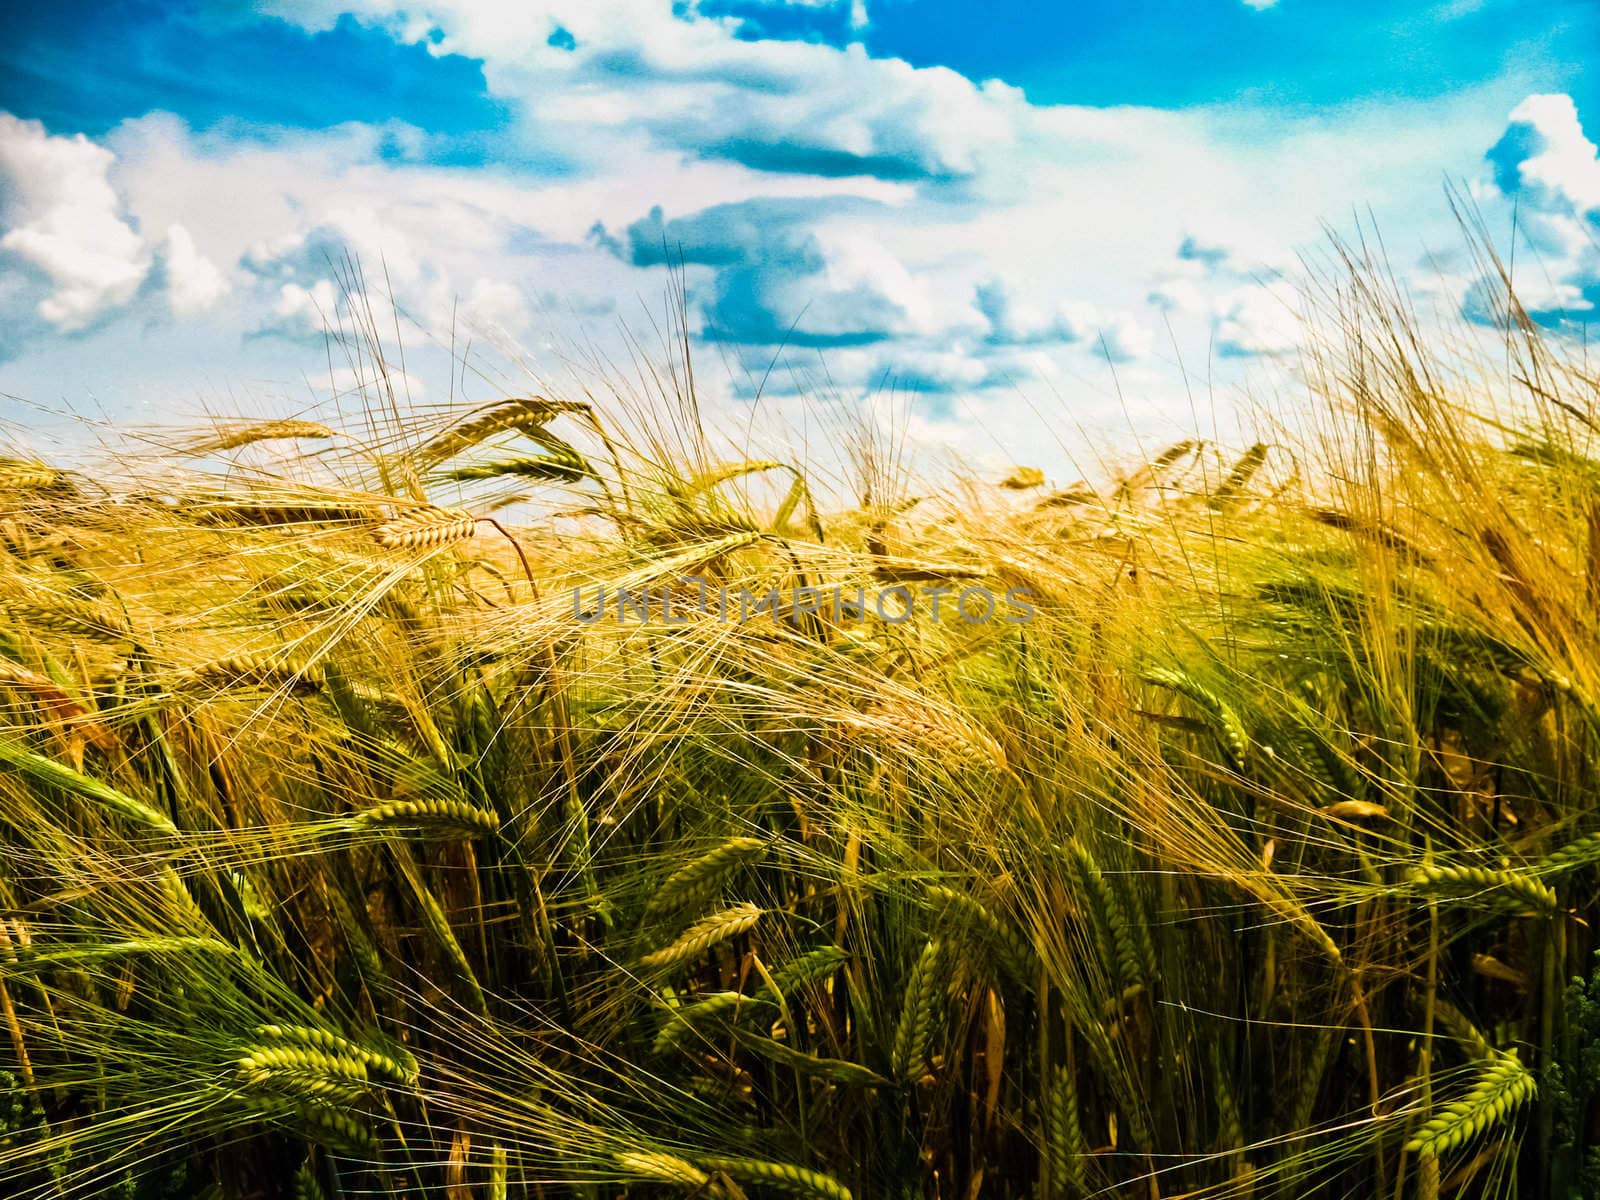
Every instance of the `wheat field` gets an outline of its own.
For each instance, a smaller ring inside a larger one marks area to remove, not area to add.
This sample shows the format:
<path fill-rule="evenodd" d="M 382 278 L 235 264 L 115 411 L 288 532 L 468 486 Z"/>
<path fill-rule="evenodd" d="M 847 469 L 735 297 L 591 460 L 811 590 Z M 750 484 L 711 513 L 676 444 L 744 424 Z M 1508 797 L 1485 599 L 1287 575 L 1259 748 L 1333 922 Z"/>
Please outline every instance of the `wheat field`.
<path fill-rule="evenodd" d="M 1600 1195 L 1600 973 L 1594 958 L 1600 833 L 1600 383 L 1579 350 L 1545 339 L 1506 293 L 1500 360 L 1478 363 L 1433 340 L 1370 264 L 1348 261 L 1300 358 L 1309 420 L 1244 446 L 1191 438 L 1064 489 L 1032 470 L 922 489 L 883 438 L 846 436 L 830 487 L 797 459 L 719 456 L 684 394 L 649 428 L 593 397 L 514 396 L 476 407 L 406 410 L 381 391 L 350 421 L 225 422 L 185 437 L 125 431 L 117 472 L 65 471 L 18 449 L 0 471 L 0 1185 L 13 1197 L 816 1198 L 820 1200 Z M 893 608 L 940 592 L 945 618 Z"/>

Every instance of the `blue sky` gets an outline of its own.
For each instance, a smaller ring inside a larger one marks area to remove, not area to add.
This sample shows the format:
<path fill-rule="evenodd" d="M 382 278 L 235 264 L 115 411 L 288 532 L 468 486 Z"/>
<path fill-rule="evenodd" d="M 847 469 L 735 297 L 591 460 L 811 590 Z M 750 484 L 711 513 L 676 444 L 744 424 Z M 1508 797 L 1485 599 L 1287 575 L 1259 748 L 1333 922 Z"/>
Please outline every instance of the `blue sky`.
<path fill-rule="evenodd" d="M 1179 359 L 1229 386 L 1292 361 L 1297 263 L 1354 213 L 1372 214 L 1407 279 L 1438 308 L 1480 319 L 1485 311 L 1442 192 L 1456 181 L 1499 229 L 1523 223 L 1530 306 L 1550 329 L 1580 334 L 1600 296 L 1600 159 L 1600 6 L 1589 0 L 1155 0 L 1081 4 L 940 0 L 354 0 L 66 0 L 9 5 L 0 58 L 0 389 L 16 422 L 65 406 L 148 420 L 202 407 L 293 412 L 349 384 L 320 337 L 343 307 L 335 264 L 348 252 L 387 281 L 411 351 L 408 384 L 429 402 L 570 375 L 575 354 L 625 355 L 626 337 L 659 319 L 670 259 L 681 264 L 708 402 L 739 410 L 764 376 L 769 405 L 820 387 L 852 404 L 906 397 L 920 433 L 959 445 L 975 426 L 1028 445 L 1042 396 L 1085 428 L 1192 419 Z M 481 347 L 467 386 L 442 358 L 453 330 Z"/>

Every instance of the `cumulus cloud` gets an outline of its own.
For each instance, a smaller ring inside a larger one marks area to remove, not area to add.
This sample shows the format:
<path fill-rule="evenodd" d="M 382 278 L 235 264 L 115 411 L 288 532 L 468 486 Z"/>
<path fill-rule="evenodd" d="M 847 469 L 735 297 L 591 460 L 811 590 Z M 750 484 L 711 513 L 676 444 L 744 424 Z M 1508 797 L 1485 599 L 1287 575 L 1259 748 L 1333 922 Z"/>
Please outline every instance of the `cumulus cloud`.
<path fill-rule="evenodd" d="M 1293 353 L 1303 340 L 1303 326 L 1300 318 L 1301 299 L 1294 287 L 1284 284 L 1253 283 L 1230 289 L 1217 297 L 1214 303 L 1214 326 L 1217 352 L 1226 357 L 1280 356 Z"/>
<path fill-rule="evenodd" d="M 532 320 L 526 296 L 512 280 L 473 271 L 498 258 L 501 262 L 520 231 L 509 222 L 468 205 L 411 200 L 385 206 L 349 205 L 329 207 L 314 224 L 258 243 L 241 255 L 241 266 L 271 298 L 271 309 L 252 333 L 313 342 L 348 318 L 353 291 L 366 290 L 362 301 L 389 315 L 389 305 L 429 330 L 447 330 L 452 324 L 512 338 L 526 332 Z M 443 250 L 429 250 L 436 238 Z"/>
<path fill-rule="evenodd" d="M 189 316 L 213 306 L 228 289 L 221 272 L 197 250 L 188 230 L 180 224 L 170 226 L 161 242 L 152 244 L 138 231 L 112 181 L 113 152 L 81 136 L 51 136 L 41 124 L 0 113 L 0 259 L 28 281 L 9 286 L 0 319 L 41 325 L 62 333 L 79 333 L 131 305 L 141 295 L 157 296 L 177 315 Z"/>
<path fill-rule="evenodd" d="M 1117 362 L 1130 361 L 1148 354 L 1151 344 L 1151 333 L 1130 313 L 1109 310 L 1082 300 L 1062 300 L 1048 306 L 1026 297 L 1016 281 L 997 277 L 980 284 L 975 290 L 976 306 L 988 323 L 987 342 L 999 346 L 1035 346 L 1049 344 L 1088 343 Z"/>
<path fill-rule="evenodd" d="M 102 140 L 47 139 L 46 156 L 83 178 L 69 187 L 22 182 L 15 123 L 0 130 L 0 255 L 21 270 L 0 273 L 0 317 L 22 311 L 43 329 L 88 330 L 124 308 L 186 318 L 207 310 L 227 316 L 204 324 L 245 352 L 275 371 L 341 320 L 347 253 L 360 261 L 371 293 L 392 289 L 396 307 L 436 334 L 462 323 L 529 339 L 543 356 L 549 316 L 600 340 L 641 301 L 654 310 L 667 284 L 662 265 L 683 265 L 692 331 L 734 369 L 761 373 L 784 345 L 846 389 L 896 388 L 919 395 L 988 392 L 1044 375 L 1079 394 L 1110 356 L 1130 394 L 1157 376 L 1151 329 L 1162 321 L 1188 358 L 1282 356 L 1299 334 L 1282 261 L 1323 236 L 1320 221 L 1372 200 L 1390 245 L 1417 243 L 1448 222 L 1436 181 L 1484 152 L 1482 93 L 1296 114 L 1255 101 L 1171 109 L 1030 104 L 1017 89 L 870 55 L 853 36 L 869 18 L 864 6 L 839 0 L 267 0 L 266 8 L 310 28 L 330 28 L 343 10 L 405 42 L 480 59 L 489 90 L 509 119 L 489 168 L 464 167 L 420 151 L 426 131 L 352 124 L 321 131 L 190 131 L 168 113 L 131 120 Z M 1566 97 L 1533 97 L 1518 107 L 1491 158 L 1499 196 L 1515 197 L 1553 275 L 1536 302 L 1571 313 L 1591 301 L 1595 152 Z M 82 240 L 66 250 L 54 239 L 68 229 Z"/>
<path fill-rule="evenodd" d="M 979 357 L 957 350 L 910 349 L 881 356 L 875 365 L 876 382 L 883 390 L 935 394 L 971 392 L 993 382 L 991 367 Z"/>
<path fill-rule="evenodd" d="M 1529 96 L 1511 112 L 1505 134 L 1486 155 L 1494 170 L 1494 180 L 1502 193 L 1516 197 L 1542 211 L 1581 215 L 1600 210 L 1600 150 L 1585 136 L 1574 101 L 1566 94 Z"/>
<path fill-rule="evenodd" d="M 1184 236 L 1173 257 L 1157 275 L 1147 294 L 1148 303 L 1170 315 L 1197 315 L 1207 322 L 1210 346 L 1224 358 L 1276 357 L 1289 354 L 1300 344 L 1304 331 L 1300 316 L 1300 296 L 1287 271 L 1279 264 L 1254 260 L 1228 244 L 1189 233 Z"/>
<path fill-rule="evenodd" d="M 80 330 L 135 296 L 152 262 L 148 246 L 122 214 L 120 201 L 108 178 L 113 159 L 110 152 L 81 136 L 49 136 L 42 125 L 0 113 L 0 223 L 0 251 L 32 271 L 43 285 L 44 294 L 37 302 L 37 314 L 61 331 Z"/>
<path fill-rule="evenodd" d="M 191 234 L 183 224 L 175 223 L 168 227 L 164 240 L 157 254 L 153 276 L 157 282 L 158 290 L 165 295 L 172 312 L 177 317 L 189 317 L 214 308 L 230 290 L 228 280 L 212 262 L 198 252 Z"/>
<path fill-rule="evenodd" d="M 1517 204 L 1519 231 L 1536 252 L 1531 266 L 1526 259 L 1518 261 L 1515 284 L 1520 304 L 1539 322 L 1554 327 L 1575 316 L 1593 311 L 1600 300 L 1600 149 L 1584 134 L 1575 104 L 1568 95 L 1531 95 L 1510 112 L 1506 131 L 1486 155 L 1497 191 Z M 1496 280 L 1475 279 L 1466 290 L 1462 311 L 1471 319 L 1491 325 L 1501 320 L 1500 286 Z"/>
<path fill-rule="evenodd" d="M 541 0 L 512 6 L 490 0 L 439 0 L 423 7 L 400 0 L 364 0 L 353 5 L 360 16 L 406 39 L 483 60 L 489 89 L 518 108 L 529 140 L 559 142 L 603 154 L 641 133 L 653 143 L 702 157 L 728 159 L 763 171 L 903 180 L 965 180 L 977 175 L 986 156 L 1006 153 L 1028 108 L 1021 91 L 994 80 L 979 84 L 946 67 L 914 67 L 902 60 L 871 57 L 858 41 L 841 47 L 810 41 L 760 41 L 738 36 L 744 21 L 761 15 L 747 4 L 736 17 L 709 3 L 641 4 L 634 0 Z M 345 5 L 326 0 L 275 0 L 268 10 L 311 28 L 330 28 Z M 866 18 L 864 6 L 842 6 L 858 30 Z"/>
<path fill-rule="evenodd" d="M 345 366 L 309 375 L 307 381 L 314 389 L 331 393 L 335 396 L 365 396 L 369 398 L 378 393 L 381 384 L 372 371 Z M 397 395 L 413 401 L 422 400 L 427 394 L 426 382 L 394 364 L 385 364 L 384 381 Z"/>
<path fill-rule="evenodd" d="M 711 341 L 756 345 L 786 344 L 803 347 L 861 346 L 898 336 L 929 336 L 948 323 L 928 286 L 870 232 L 817 220 L 822 216 L 860 210 L 860 205 L 844 202 L 834 205 L 767 199 L 720 205 L 668 221 L 658 206 L 616 238 L 599 226 L 594 240 L 638 267 L 672 263 L 712 269 L 709 279 L 691 286 L 690 297 L 702 319 L 701 335 Z"/>

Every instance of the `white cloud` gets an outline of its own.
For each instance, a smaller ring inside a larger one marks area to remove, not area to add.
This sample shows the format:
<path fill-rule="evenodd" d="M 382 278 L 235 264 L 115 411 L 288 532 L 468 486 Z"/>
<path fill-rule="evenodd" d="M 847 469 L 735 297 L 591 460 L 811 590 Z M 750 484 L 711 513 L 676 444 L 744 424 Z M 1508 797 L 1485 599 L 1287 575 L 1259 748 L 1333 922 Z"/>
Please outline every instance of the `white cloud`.
<path fill-rule="evenodd" d="M 1089 302 L 1073 299 L 1058 299 L 1053 305 L 1040 302 L 1014 279 L 996 277 L 981 283 L 976 290 L 976 305 L 988 323 L 988 341 L 1000 346 L 1033 346 L 1051 344 L 1083 344 L 1120 362 L 1142 357 L 1150 351 L 1152 335 L 1130 312 L 1109 310 Z"/>
<path fill-rule="evenodd" d="M 1516 202 L 1519 234 L 1533 252 L 1514 255 L 1515 285 L 1520 304 L 1537 319 L 1554 327 L 1566 319 L 1593 312 L 1600 301 L 1600 150 L 1584 133 L 1574 102 L 1565 94 L 1529 95 L 1510 112 L 1504 134 L 1488 153 L 1496 193 Z M 1477 321 L 1496 324 L 1498 282 L 1468 276 L 1461 282 L 1464 312 Z"/>
<path fill-rule="evenodd" d="M 1503 191 L 1516 195 L 1543 211 L 1581 213 L 1600 210 L 1600 151 L 1584 134 L 1574 101 L 1566 94 L 1529 96 L 1511 112 L 1506 133 L 1490 155 L 1497 168 L 1497 181 Z"/>
<path fill-rule="evenodd" d="M 82 136 L 51 136 L 42 125 L 0 112 L 0 257 L 31 279 L 31 284 L 8 287 L 0 320 L 40 322 L 61 333 L 79 333 L 130 305 L 142 294 L 162 294 L 172 315 L 188 317 L 215 305 L 227 291 L 227 282 L 215 265 L 198 251 L 185 226 L 174 222 L 158 244 L 149 243 L 139 232 L 113 182 L 114 153 Z M 18 349 L 7 341 L 6 353 Z"/>
<path fill-rule="evenodd" d="M 134 297 L 152 263 L 148 247 L 122 214 L 120 201 L 107 176 L 114 157 L 109 151 L 83 137 L 49 136 L 42 125 L 0 113 L 0 228 L 0 251 L 31 268 L 41 279 L 47 292 L 37 303 L 38 315 L 61 331 L 77 331 Z"/>
<path fill-rule="evenodd" d="M 1216 298 L 1214 311 L 1217 349 L 1224 355 L 1243 357 L 1284 355 L 1292 353 L 1304 341 L 1304 325 L 1301 319 L 1301 298 L 1296 288 L 1280 283 L 1275 285 L 1249 284 L 1232 288 Z"/>
<path fill-rule="evenodd" d="M 97 145 L 76 139 L 96 211 L 102 261 L 74 275 L 35 245 L 29 309 L 54 299 L 61 329 L 73 313 L 109 314 L 160 287 L 173 314 L 211 313 L 210 326 L 320 344 L 324 321 L 341 318 L 340 256 L 359 255 L 371 294 L 392 288 L 398 308 L 447 341 L 452 320 L 530 342 L 539 370 L 558 357 L 552 323 L 579 339 L 610 334 L 617 317 L 649 336 L 667 284 L 658 247 L 684 248 L 692 325 L 720 341 L 699 381 L 713 389 L 721 359 L 759 378 L 781 341 L 848 393 L 866 394 L 886 372 L 908 391 L 999 393 L 1047 377 L 1078 408 L 1123 412 L 1114 392 L 1097 392 L 1109 355 L 1153 408 L 1180 390 L 1161 382 L 1152 329 L 1169 324 L 1185 358 L 1282 355 L 1299 334 L 1283 273 L 1297 247 L 1321 244 L 1323 225 L 1371 202 L 1389 246 L 1456 238 L 1438 187 L 1441 174 L 1472 169 L 1516 99 L 1509 82 L 1439 98 L 1295 113 L 1243 103 L 1170 110 L 1031 105 L 1020 91 L 820 42 L 740 39 L 734 18 L 678 20 L 665 0 L 353 0 L 359 18 L 438 52 L 481 57 L 490 90 L 516 116 L 506 153 L 562 167 L 452 168 L 425 161 L 430 135 L 411 129 L 354 125 L 233 140 L 225 128 L 198 135 L 162 113 L 128 122 Z M 1532 97 L 1513 112 L 1507 170 L 1558 269 L 1544 298 L 1572 309 L 1583 302 L 1583 209 L 1595 196 L 1594 153 L 1565 97 Z M 348 0 L 274 0 L 273 9 L 311 28 L 331 27 Z M 298 364 L 304 350 L 253 337 L 241 353 Z M 11 284 L 0 288 L 0 314 L 22 303 Z M 549 43 L 558 26 L 571 34 L 572 49 Z M 587 236 L 598 223 L 615 248 Z M 33 379 L 53 379 L 38 355 Z M 657 253 L 638 253 L 634 229 Z M 167 230 L 154 245 L 139 230 Z"/>
<path fill-rule="evenodd" d="M 1279 0 L 1242 0 L 1246 7 L 1259 11 L 1263 11 L 1275 7 Z"/>
<path fill-rule="evenodd" d="M 340 297 L 331 279 L 317 279 L 307 288 L 291 281 L 280 285 L 269 315 L 257 326 L 255 332 L 264 335 L 274 335 L 293 340 L 320 340 L 325 332 L 337 327 L 340 303 Z"/>
<path fill-rule="evenodd" d="M 523 334 L 529 329 L 532 320 L 527 300 L 520 289 L 509 283 L 481 276 L 474 283 L 470 292 L 461 305 L 460 314 L 468 327 L 476 327 L 513 337 Z"/>
<path fill-rule="evenodd" d="M 228 281 L 217 267 L 197 251 L 192 236 L 182 224 L 175 223 L 169 226 L 158 256 L 160 270 L 163 276 L 165 293 L 173 314 L 178 317 L 189 317 L 215 307 L 230 290 Z"/>
<path fill-rule="evenodd" d="M 654 146 L 779 172 L 900 179 L 976 176 L 986 160 L 1006 153 L 1015 141 L 1018 119 L 1027 106 L 1021 91 L 994 80 L 980 85 L 945 67 L 916 68 L 900 59 L 871 57 L 858 42 L 839 48 L 817 42 L 740 39 L 734 18 L 675 17 L 671 5 L 635 0 L 541 0 L 512 6 L 495 0 L 442 0 L 421 4 L 367 0 L 352 5 L 324 0 L 276 0 L 268 10 L 312 28 L 329 28 L 345 8 L 407 40 L 425 42 L 437 53 L 457 53 L 483 59 L 489 88 L 518 107 L 529 145 L 559 145 L 592 165 L 644 136 Z M 573 49 L 548 44 L 557 27 L 573 36 Z M 864 8 L 852 8 L 853 19 L 865 20 Z"/>
<path fill-rule="evenodd" d="M 427 395 L 427 387 L 424 381 L 394 364 L 386 364 L 385 379 L 381 380 L 372 370 L 343 367 L 310 375 L 307 381 L 314 390 L 332 393 L 335 398 L 364 397 L 369 400 L 380 399 L 380 385 L 385 381 L 398 398 L 419 401 Z"/>

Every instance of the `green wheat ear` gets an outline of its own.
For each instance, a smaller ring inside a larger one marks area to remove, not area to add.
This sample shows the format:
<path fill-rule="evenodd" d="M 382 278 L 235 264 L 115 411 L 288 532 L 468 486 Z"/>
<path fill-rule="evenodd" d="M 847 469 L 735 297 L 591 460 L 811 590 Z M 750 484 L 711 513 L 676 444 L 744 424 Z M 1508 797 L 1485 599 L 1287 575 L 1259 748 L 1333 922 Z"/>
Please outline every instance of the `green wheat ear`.
<path fill-rule="evenodd" d="M 981 902 L 964 892 L 942 885 L 929 885 L 925 892 L 930 905 L 944 919 L 952 920 L 975 932 L 987 943 L 996 960 L 1015 983 L 1032 987 L 1037 977 L 1037 958 L 1032 946 L 1013 925 L 1004 921 Z"/>
<path fill-rule="evenodd" d="M 1481 1067 L 1475 1082 L 1466 1096 L 1443 1109 L 1423 1126 L 1406 1144 L 1406 1150 L 1426 1156 L 1438 1156 L 1460 1147 L 1490 1128 L 1507 1122 L 1516 1109 L 1534 1097 L 1536 1090 L 1534 1077 L 1523 1065 L 1514 1051 L 1498 1053 Z"/>
<path fill-rule="evenodd" d="M 1555 911 L 1557 900 L 1554 890 L 1528 873 L 1509 869 L 1495 869 L 1467 866 L 1445 866 L 1430 863 L 1412 870 L 1409 880 L 1427 893 L 1466 899 L 1481 896 L 1494 903 L 1532 911 L 1542 916 Z"/>
<path fill-rule="evenodd" d="M 712 914 L 699 921 L 668 946 L 645 955 L 639 960 L 641 965 L 650 968 L 669 968 L 699 957 L 715 946 L 751 929 L 764 915 L 762 908 L 747 902 Z"/>
<path fill-rule="evenodd" d="M 1089 1190 L 1087 1168 L 1090 1150 L 1082 1127 L 1078 1109 L 1079 1099 L 1072 1072 L 1064 1066 L 1059 1065 L 1053 1068 L 1045 1100 L 1046 1130 L 1045 1144 L 1054 1195 L 1070 1199 L 1086 1195 Z"/>
<path fill-rule="evenodd" d="M 327 1200 L 327 1195 L 318 1176 L 313 1158 L 307 1158 L 295 1174 L 293 1200 Z"/>
<path fill-rule="evenodd" d="M 818 1171 L 789 1164 L 746 1158 L 716 1157 L 697 1157 L 698 1165 L 708 1171 L 723 1173 L 735 1180 L 761 1185 L 793 1195 L 821 1200 L 853 1200 L 850 1190 L 830 1176 Z"/>
<path fill-rule="evenodd" d="M 1217 694 L 1203 685 L 1192 675 L 1180 669 L 1156 667 L 1146 671 L 1144 677 L 1147 682 L 1174 692 L 1189 700 L 1203 714 L 1234 768 L 1241 769 L 1246 765 L 1252 744 L 1251 739 L 1236 711 Z"/>
<path fill-rule="evenodd" d="M 944 951 L 939 940 L 929 940 L 921 951 L 906 983 L 901 1013 L 895 1031 L 891 1054 L 891 1068 L 896 1079 L 907 1083 L 914 1082 L 921 1074 L 926 1064 L 928 1049 L 942 992 L 939 974 Z"/>
<path fill-rule="evenodd" d="M 35 786 L 67 793 L 89 801 L 133 824 L 154 832 L 177 836 L 179 831 L 170 819 L 147 804 L 113 787 L 25 747 L 8 737 L 0 736 L 0 765 L 14 772 Z"/>
<path fill-rule="evenodd" d="M 715 895 L 719 886 L 739 867 L 759 861 L 767 853 L 768 843 L 758 838 L 741 836 L 731 838 L 673 872 L 649 899 L 646 906 L 646 914 L 656 914 L 684 908 L 697 908 Z"/>
<path fill-rule="evenodd" d="M 619 1151 L 614 1155 L 617 1168 L 628 1178 L 670 1184 L 685 1188 L 704 1189 L 710 1182 L 710 1176 L 694 1164 L 681 1158 L 660 1151 Z"/>

